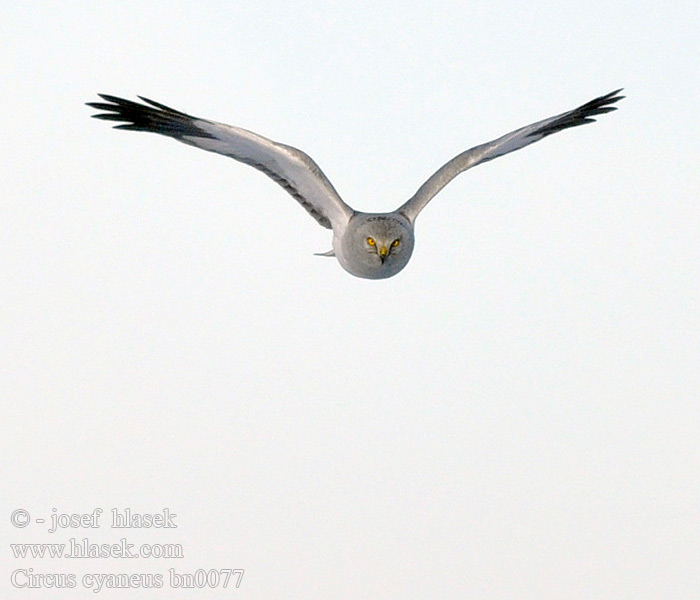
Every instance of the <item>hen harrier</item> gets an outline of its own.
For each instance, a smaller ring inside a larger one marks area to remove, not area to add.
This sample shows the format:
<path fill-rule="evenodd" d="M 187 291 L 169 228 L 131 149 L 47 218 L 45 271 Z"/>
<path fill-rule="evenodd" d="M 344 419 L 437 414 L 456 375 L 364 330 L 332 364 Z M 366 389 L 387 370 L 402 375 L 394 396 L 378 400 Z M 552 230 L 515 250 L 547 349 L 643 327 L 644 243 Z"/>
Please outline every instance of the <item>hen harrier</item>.
<path fill-rule="evenodd" d="M 460 173 L 474 166 L 522 148 L 560 130 L 594 122 L 593 116 L 616 110 L 612 104 L 623 98 L 617 90 L 592 100 L 577 108 L 518 129 L 495 140 L 474 147 L 456 156 L 435 172 L 410 199 L 391 213 L 366 213 L 355 211 L 342 200 L 331 183 L 318 166 L 307 154 L 293 147 L 278 143 L 245 129 L 194 117 L 143 97 L 144 104 L 109 95 L 98 94 L 105 102 L 92 102 L 86 104 L 103 112 L 92 116 L 100 119 L 124 122 L 114 128 L 158 133 L 205 150 L 221 154 L 252 166 L 266 174 L 288 192 L 323 226 L 333 231 L 333 250 L 320 256 L 335 256 L 346 271 L 358 277 L 374 279 L 388 278 L 400 272 L 410 259 L 414 246 L 414 223 L 420 212 L 437 193 Z"/>

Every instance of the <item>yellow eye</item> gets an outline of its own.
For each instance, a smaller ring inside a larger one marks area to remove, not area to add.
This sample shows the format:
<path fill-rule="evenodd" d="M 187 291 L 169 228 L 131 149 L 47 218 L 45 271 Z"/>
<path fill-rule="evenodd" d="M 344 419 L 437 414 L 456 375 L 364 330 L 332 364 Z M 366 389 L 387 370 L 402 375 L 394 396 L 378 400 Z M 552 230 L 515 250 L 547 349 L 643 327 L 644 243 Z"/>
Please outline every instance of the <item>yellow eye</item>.
<path fill-rule="evenodd" d="M 399 246 L 400 242 L 400 240 L 399 239 L 395 239 L 391 244 L 392 248 L 395 248 Z"/>
<path fill-rule="evenodd" d="M 376 245 L 376 241 L 371 237 L 368 237 L 366 241 L 370 246 L 374 246 Z"/>

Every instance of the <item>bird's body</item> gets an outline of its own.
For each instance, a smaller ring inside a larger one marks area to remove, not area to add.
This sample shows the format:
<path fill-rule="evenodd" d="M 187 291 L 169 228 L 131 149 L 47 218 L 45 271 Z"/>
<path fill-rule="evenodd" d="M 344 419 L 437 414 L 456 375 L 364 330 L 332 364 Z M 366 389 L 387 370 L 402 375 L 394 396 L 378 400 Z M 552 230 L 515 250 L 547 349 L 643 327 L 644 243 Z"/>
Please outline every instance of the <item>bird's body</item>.
<path fill-rule="evenodd" d="M 123 122 L 115 128 L 158 133 L 199 148 L 228 156 L 262 171 L 285 189 L 323 226 L 333 230 L 333 249 L 322 256 L 335 256 L 344 269 L 355 276 L 372 279 L 388 278 L 402 270 L 410 259 L 414 246 L 414 224 L 419 213 L 438 192 L 460 173 L 476 165 L 524 147 L 558 131 L 594 121 L 593 116 L 616 110 L 611 104 L 623 98 L 618 90 L 593 100 L 575 109 L 516 130 L 491 142 L 477 146 L 458 155 L 433 174 L 408 201 L 391 213 L 363 213 L 354 210 L 345 203 L 316 163 L 302 151 L 270 140 L 247 130 L 191 116 L 145 98 L 143 104 L 108 95 L 99 95 L 106 101 L 87 104 L 104 112 L 93 116 L 101 119 Z"/>

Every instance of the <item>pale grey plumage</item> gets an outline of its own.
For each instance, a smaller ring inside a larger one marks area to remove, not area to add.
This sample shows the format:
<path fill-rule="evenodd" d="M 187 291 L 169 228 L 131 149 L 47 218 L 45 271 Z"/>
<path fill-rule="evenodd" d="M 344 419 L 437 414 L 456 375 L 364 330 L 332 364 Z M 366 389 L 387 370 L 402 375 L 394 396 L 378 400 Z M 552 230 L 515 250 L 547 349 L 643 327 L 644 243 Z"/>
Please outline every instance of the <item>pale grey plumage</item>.
<path fill-rule="evenodd" d="M 592 122 L 593 116 L 616 110 L 612 104 L 623 98 L 617 90 L 572 110 L 516 130 L 502 137 L 459 154 L 436 171 L 418 190 L 415 195 L 392 213 L 363 213 L 355 211 L 344 202 L 316 163 L 305 153 L 295 148 L 275 142 L 247 130 L 191 116 L 140 96 L 146 105 L 113 96 L 100 94 L 104 102 L 92 102 L 87 104 L 104 112 L 93 116 L 100 119 L 123 122 L 115 128 L 159 133 L 197 147 L 231 157 L 263 172 L 283 187 L 323 226 L 333 230 L 333 250 L 321 256 L 335 256 L 345 270 L 359 277 L 377 279 L 390 277 L 402 270 L 410 258 L 414 247 L 414 223 L 419 213 L 435 195 L 457 175 L 474 166 L 524 147 L 560 130 Z"/>

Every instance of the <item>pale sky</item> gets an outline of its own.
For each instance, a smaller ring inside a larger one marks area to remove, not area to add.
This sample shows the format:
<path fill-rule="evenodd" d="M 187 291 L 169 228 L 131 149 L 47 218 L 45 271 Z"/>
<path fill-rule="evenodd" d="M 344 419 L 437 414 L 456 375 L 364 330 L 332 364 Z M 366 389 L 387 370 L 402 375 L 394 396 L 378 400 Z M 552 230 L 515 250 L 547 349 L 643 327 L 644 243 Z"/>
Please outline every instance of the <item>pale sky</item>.
<path fill-rule="evenodd" d="M 2 12 L 2 195 L 0 201 L 0 384 L 3 396 L 0 595 L 10 600 L 56 598 L 422 599 L 615 600 L 697 599 L 700 595 L 700 267 L 698 10 L 695 2 L 366 2 L 305 1 L 9 3 Z M 333 260 L 312 255 L 330 249 L 331 237 L 283 190 L 250 167 L 155 135 L 113 131 L 84 105 L 100 92 L 133 98 L 140 94 L 195 115 L 243 127 L 304 150 L 318 162 L 346 202 L 358 210 L 392 210 L 407 199 L 432 172 L 456 153 L 620 87 L 626 88 L 618 111 L 471 170 L 445 188 L 418 217 L 414 258 L 398 276 L 381 282 L 352 278 Z M 94 543 L 182 544 L 183 558 L 15 558 L 9 544 L 62 543 L 87 537 Z M 239 588 L 172 590 L 168 571 L 246 569 Z M 112 529 L 107 516 L 114 507 L 140 513 L 177 513 L 177 529 Z M 84 574 L 162 574 L 163 588 L 89 590 Z M 75 589 L 13 587 L 12 573 L 32 568 L 34 574 L 75 574 Z M 47 531 L 52 514 L 86 514 L 103 509 L 101 527 Z M 9 516 L 21 508 L 33 518 L 26 528 L 13 527 Z"/>

